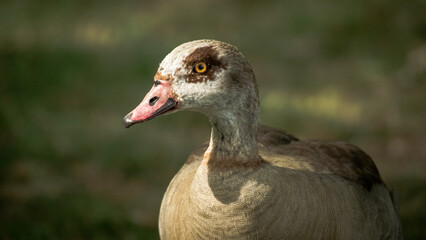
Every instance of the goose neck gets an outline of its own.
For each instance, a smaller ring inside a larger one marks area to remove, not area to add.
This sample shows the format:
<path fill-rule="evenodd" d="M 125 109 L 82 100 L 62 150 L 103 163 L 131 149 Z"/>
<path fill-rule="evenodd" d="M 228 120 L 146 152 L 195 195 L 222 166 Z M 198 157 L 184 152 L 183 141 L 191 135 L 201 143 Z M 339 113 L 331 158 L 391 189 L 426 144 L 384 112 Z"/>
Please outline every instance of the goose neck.
<path fill-rule="evenodd" d="M 209 167 L 239 167 L 243 166 L 247 167 L 260 165 L 261 159 L 258 151 L 257 138 L 258 116 L 257 111 L 250 112 L 248 108 L 246 111 L 239 110 L 235 112 L 229 110 L 218 113 L 213 116 L 210 116 L 210 120 L 212 127 L 210 142 L 209 147 L 204 155 L 204 162 L 208 164 Z"/>

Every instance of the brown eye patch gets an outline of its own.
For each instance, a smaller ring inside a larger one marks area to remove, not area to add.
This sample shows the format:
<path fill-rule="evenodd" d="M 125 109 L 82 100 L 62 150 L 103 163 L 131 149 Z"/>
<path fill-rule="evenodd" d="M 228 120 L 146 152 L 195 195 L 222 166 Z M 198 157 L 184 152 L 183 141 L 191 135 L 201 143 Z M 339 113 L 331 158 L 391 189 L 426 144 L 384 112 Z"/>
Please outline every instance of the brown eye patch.
<path fill-rule="evenodd" d="M 212 46 L 207 46 L 201 47 L 195 50 L 183 60 L 184 65 L 188 67 L 189 72 L 185 77 L 186 82 L 191 83 L 206 82 L 209 80 L 214 80 L 215 75 L 218 70 L 225 67 L 222 61 L 219 60 L 218 53 Z M 206 68 L 201 71 L 196 71 L 195 66 L 200 63 L 204 63 Z"/>

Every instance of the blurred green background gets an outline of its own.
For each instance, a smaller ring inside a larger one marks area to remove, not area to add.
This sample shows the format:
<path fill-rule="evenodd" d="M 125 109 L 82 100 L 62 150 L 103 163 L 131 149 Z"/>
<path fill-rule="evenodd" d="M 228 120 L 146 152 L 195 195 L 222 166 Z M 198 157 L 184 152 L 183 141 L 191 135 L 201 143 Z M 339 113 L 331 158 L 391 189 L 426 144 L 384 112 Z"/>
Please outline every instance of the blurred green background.
<path fill-rule="evenodd" d="M 426 239 L 426 108 L 426 2 L 421 0 L 405 1 L 390 0 L 294 1 L 224 1 L 107 1 L 20 1 L 2 0 L 0 4 L 0 227 L 0 239 L 158 239 L 157 220 L 162 196 L 169 182 L 194 148 L 209 138 L 210 128 L 207 118 L 197 113 L 181 112 L 126 129 L 121 124 L 121 118 L 135 107 L 150 88 L 159 63 L 166 54 L 183 42 L 205 38 L 218 39 L 238 46 L 252 64 L 257 77 L 261 98 L 261 119 L 263 123 L 284 129 L 301 138 L 339 139 L 357 144 L 373 157 L 387 185 L 397 191 L 406 239 Z"/>

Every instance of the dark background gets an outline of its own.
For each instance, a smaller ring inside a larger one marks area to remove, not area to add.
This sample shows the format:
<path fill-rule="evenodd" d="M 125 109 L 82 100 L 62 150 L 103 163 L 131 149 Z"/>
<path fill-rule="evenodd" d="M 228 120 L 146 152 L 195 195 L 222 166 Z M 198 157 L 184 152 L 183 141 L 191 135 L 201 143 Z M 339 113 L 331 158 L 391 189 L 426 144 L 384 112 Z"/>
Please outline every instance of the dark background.
<path fill-rule="evenodd" d="M 0 1 L 0 158 L 0 239 L 157 239 L 157 219 L 162 196 L 169 182 L 194 148 L 209 138 L 210 128 L 207 118 L 198 113 L 181 112 L 126 129 L 121 124 L 122 117 L 134 108 L 150 88 L 159 63 L 166 54 L 183 42 L 205 38 L 217 39 L 236 45 L 250 61 L 256 74 L 261 97 L 261 119 L 263 123 L 284 129 L 303 139 L 310 138 L 345 140 L 358 145 L 373 157 L 385 181 L 399 195 L 400 211 L 406 239 L 426 239 L 426 233 L 426 130 L 426 2 L 421 0 L 405 1 L 388 0 L 296 1 L 193 1 L 129 1 L 6 1 Z"/>

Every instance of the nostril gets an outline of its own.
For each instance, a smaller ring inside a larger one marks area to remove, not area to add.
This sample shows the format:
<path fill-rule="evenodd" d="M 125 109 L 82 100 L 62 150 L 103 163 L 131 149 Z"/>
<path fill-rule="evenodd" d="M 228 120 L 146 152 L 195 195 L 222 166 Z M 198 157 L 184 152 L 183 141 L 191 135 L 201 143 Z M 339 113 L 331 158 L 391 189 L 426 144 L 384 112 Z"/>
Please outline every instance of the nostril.
<path fill-rule="evenodd" d="M 149 105 L 152 106 L 157 102 L 158 98 L 157 96 L 154 97 L 149 100 Z"/>

